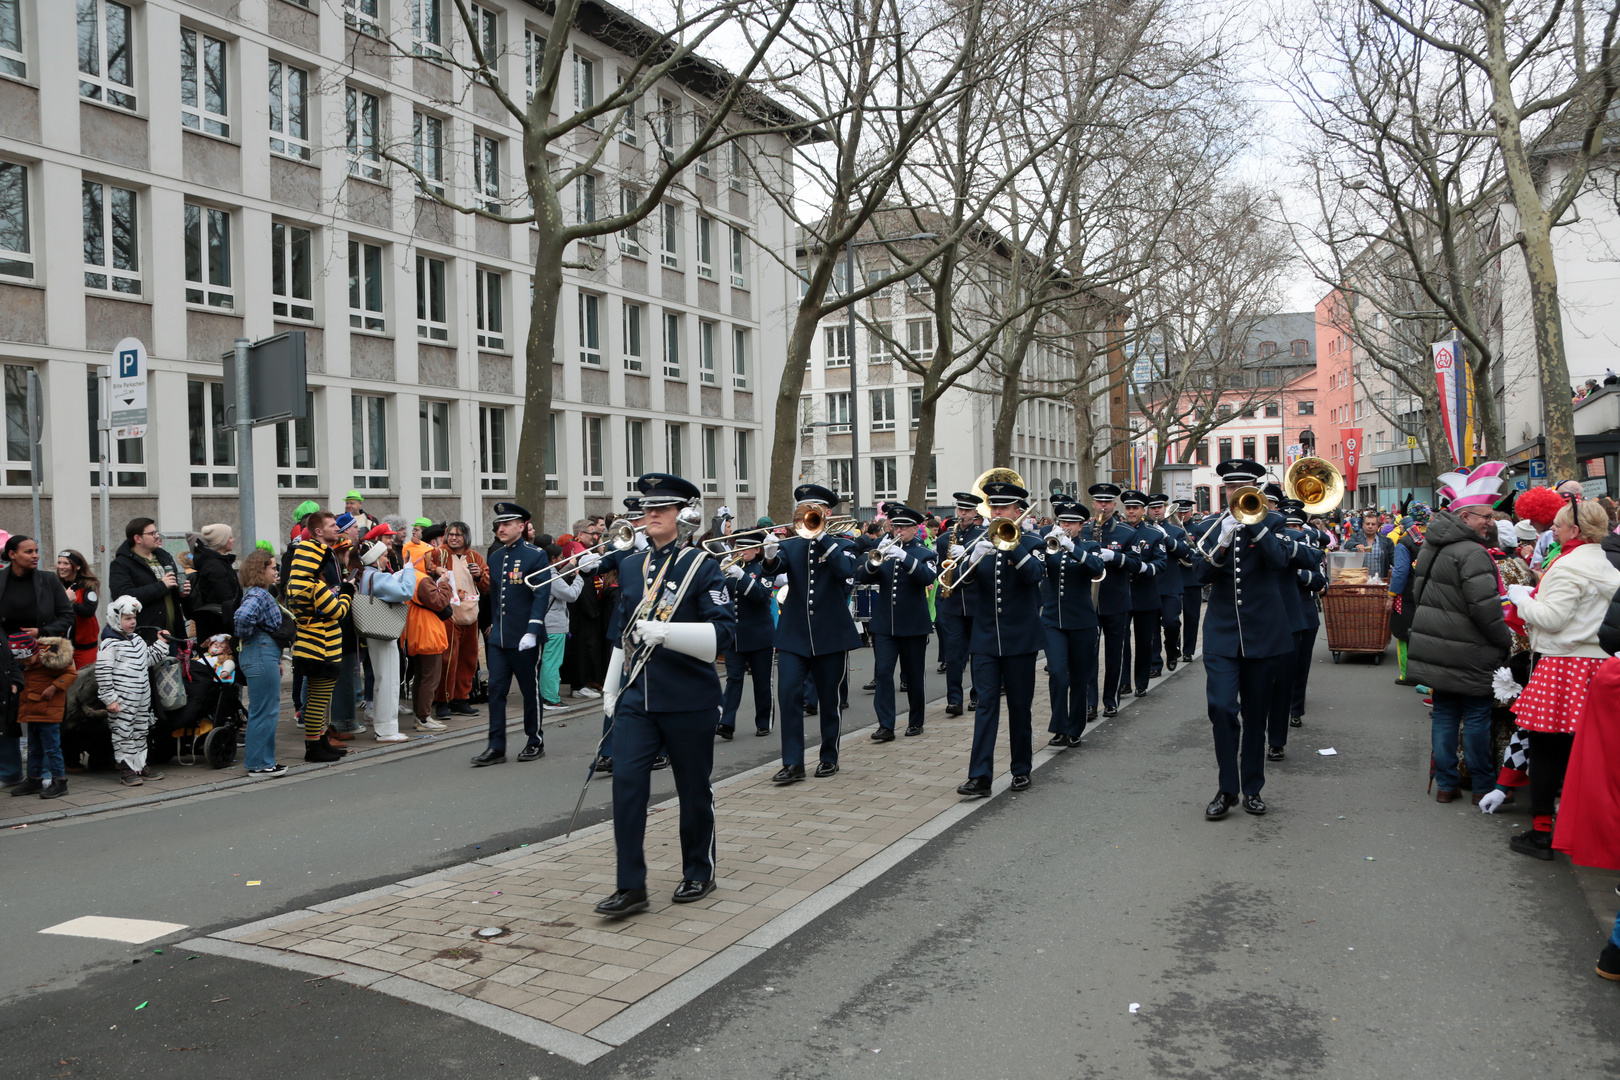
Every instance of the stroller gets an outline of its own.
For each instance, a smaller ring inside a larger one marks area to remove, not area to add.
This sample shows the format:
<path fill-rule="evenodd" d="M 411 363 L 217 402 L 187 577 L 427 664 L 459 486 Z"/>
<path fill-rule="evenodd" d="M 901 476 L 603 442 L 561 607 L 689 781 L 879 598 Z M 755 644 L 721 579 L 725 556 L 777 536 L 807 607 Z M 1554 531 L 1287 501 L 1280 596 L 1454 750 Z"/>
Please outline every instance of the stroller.
<path fill-rule="evenodd" d="M 156 765 L 176 761 L 184 766 L 198 764 L 200 759 L 216 770 L 228 767 L 236 759 L 239 733 L 245 731 L 246 711 L 240 700 L 240 675 L 232 681 L 222 681 L 205 656 L 197 652 L 194 639 L 182 642 L 178 656 L 187 702 L 181 709 L 166 712 L 154 701 L 156 720 L 151 731 L 149 757 Z"/>

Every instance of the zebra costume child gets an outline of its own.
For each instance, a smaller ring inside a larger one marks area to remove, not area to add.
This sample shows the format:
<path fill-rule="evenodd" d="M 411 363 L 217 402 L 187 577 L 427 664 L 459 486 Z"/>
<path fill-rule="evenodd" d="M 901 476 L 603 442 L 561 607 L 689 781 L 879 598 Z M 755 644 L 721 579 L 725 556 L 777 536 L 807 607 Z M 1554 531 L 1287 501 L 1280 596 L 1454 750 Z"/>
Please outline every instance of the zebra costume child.
<path fill-rule="evenodd" d="M 106 617 L 107 623 L 98 640 L 96 667 L 98 694 L 104 704 L 120 706 L 117 711 L 109 710 L 107 719 L 112 738 L 114 756 L 120 766 L 120 775 L 141 774 L 146 767 L 149 731 L 153 722 L 150 669 L 158 664 L 163 654 L 161 649 L 152 647 L 137 633 L 123 633 L 120 622 L 126 613 L 139 613 L 141 603 L 133 597 L 123 595 L 109 605 Z"/>

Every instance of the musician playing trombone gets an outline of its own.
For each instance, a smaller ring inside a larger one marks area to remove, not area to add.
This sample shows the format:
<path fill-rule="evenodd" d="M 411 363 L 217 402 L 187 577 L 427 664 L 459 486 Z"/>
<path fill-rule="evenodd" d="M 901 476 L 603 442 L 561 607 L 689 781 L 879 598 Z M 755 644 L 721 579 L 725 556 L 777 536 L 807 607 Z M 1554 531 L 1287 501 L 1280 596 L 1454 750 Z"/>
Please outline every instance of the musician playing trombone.
<path fill-rule="evenodd" d="M 625 632 L 610 661 L 604 688 L 604 708 L 612 719 L 614 740 L 613 799 L 617 868 L 616 891 L 595 906 L 598 914 L 617 919 L 649 907 L 644 842 L 652 765 L 661 748 L 667 753 L 679 801 L 682 878 L 671 900 L 690 904 L 714 890 L 716 852 L 714 802 L 711 786 L 715 718 L 723 702 L 714 659 L 734 642 L 735 618 L 722 571 L 703 549 L 682 547 L 682 510 L 701 503 L 699 488 L 680 476 L 649 472 L 636 480 L 649 548 L 621 561 L 619 607 Z"/>

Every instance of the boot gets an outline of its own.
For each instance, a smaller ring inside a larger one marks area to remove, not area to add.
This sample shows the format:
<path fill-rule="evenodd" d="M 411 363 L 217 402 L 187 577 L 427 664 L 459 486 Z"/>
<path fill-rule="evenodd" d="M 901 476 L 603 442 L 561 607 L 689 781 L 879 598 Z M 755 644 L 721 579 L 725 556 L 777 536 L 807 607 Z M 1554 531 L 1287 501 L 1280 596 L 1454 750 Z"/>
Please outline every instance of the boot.
<path fill-rule="evenodd" d="M 343 755 L 337 752 L 323 739 L 305 740 L 305 762 L 328 763 L 340 760 Z"/>
<path fill-rule="evenodd" d="M 434 704 L 433 709 L 433 715 L 435 719 L 442 721 L 449 719 L 451 715 L 451 710 L 448 702 L 439 702 Z"/>
<path fill-rule="evenodd" d="M 43 781 L 38 777 L 31 777 L 23 780 L 10 789 L 10 793 L 13 797 L 40 793 L 44 786 Z"/>
<path fill-rule="evenodd" d="M 67 793 L 67 783 L 65 777 L 54 777 L 44 785 L 40 792 L 40 799 L 53 799 L 61 797 Z"/>

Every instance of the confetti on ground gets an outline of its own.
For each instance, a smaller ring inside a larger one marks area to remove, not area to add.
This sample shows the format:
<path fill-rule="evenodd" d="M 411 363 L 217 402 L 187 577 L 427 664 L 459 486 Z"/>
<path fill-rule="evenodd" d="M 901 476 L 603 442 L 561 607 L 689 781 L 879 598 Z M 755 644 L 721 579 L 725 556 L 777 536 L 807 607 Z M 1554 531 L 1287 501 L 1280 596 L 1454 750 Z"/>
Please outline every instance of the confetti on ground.
<path fill-rule="evenodd" d="M 245 886 L 249 887 L 253 886 L 257 886 L 262 884 L 262 880 L 252 880 L 245 882 Z"/>
<path fill-rule="evenodd" d="M 140 1011 L 147 1007 L 149 1003 L 148 1001 L 144 1001 L 136 1007 L 135 1011 Z"/>
<path fill-rule="evenodd" d="M 1131 1003 L 1128 1011 L 1132 1014 L 1138 1014 L 1141 1007 L 1139 1003 Z"/>
<path fill-rule="evenodd" d="M 1335 748 L 1329 747 L 1329 748 L 1318 749 L 1318 754 L 1322 756 L 1336 756 L 1337 752 Z"/>

